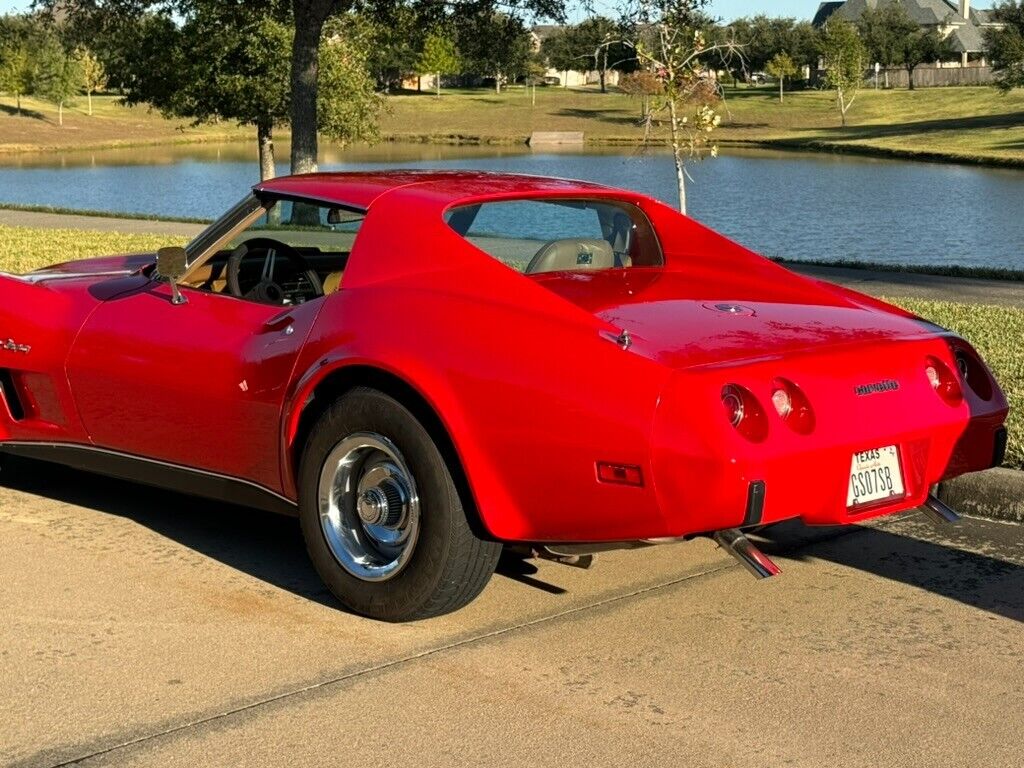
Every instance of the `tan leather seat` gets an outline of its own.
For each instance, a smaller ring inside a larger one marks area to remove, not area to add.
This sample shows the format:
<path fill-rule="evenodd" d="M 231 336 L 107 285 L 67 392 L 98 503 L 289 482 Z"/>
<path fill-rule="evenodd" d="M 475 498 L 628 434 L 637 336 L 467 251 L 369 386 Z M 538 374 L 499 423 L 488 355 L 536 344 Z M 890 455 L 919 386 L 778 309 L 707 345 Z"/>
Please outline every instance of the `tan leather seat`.
<path fill-rule="evenodd" d="M 544 245 L 535 255 L 526 269 L 527 274 L 559 271 L 608 269 L 616 267 L 614 251 L 610 243 L 603 239 L 581 239 L 554 240 Z"/>
<path fill-rule="evenodd" d="M 340 290 L 340 286 L 343 275 L 343 271 L 336 271 L 328 274 L 323 280 L 322 284 L 324 294 L 327 295 L 334 293 Z"/>

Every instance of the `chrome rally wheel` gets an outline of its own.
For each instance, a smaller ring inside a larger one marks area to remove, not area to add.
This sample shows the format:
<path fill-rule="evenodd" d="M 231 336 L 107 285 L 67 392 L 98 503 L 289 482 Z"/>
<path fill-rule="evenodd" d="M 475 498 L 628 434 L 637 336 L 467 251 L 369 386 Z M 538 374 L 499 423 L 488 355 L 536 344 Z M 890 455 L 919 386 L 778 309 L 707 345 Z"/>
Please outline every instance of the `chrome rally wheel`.
<path fill-rule="evenodd" d="M 431 617 L 456 610 L 473 600 L 489 582 L 501 551 L 501 543 L 485 538 L 478 520 L 471 520 L 444 455 L 432 436 L 409 408 L 394 397 L 377 390 L 358 386 L 342 395 L 321 414 L 305 442 L 298 477 L 300 527 L 312 562 L 327 587 L 348 610 L 384 621 L 405 621 Z"/>
<path fill-rule="evenodd" d="M 320 475 L 318 494 L 320 522 L 324 537 L 333 556 L 346 571 L 357 578 L 372 582 L 385 581 L 395 576 L 408 563 L 417 543 L 420 519 L 419 500 L 416 482 L 402 454 L 388 438 L 374 432 L 358 432 L 342 440 L 327 457 Z"/>

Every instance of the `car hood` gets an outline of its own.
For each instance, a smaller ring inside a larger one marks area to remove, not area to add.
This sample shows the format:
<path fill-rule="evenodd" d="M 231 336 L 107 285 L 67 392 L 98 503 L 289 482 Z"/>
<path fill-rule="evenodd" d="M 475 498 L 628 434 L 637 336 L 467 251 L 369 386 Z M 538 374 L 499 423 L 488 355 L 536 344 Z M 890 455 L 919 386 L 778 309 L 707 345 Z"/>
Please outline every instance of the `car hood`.
<path fill-rule="evenodd" d="M 53 265 L 28 273 L 25 277 L 38 281 L 51 278 L 84 277 L 95 275 L 109 276 L 115 274 L 132 274 L 155 262 L 155 254 L 149 253 L 141 254 L 125 254 L 108 256 L 72 261 Z"/>
<path fill-rule="evenodd" d="M 539 276 L 537 282 L 618 329 L 630 332 L 632 350 L 675 369 L 763 360 L 842 345 L 871 345 L 883 341 L 907 340 L 935 335 L 937 328 L 894 307 L 891 312 L 872 299 L 863 296 L 864 304 L 856 302 L 856 294 L 781 271 L 769 285 L 742 278 L 706 281 L 685 273 L 635 269 L 588 273 L 563 273 Z"/>

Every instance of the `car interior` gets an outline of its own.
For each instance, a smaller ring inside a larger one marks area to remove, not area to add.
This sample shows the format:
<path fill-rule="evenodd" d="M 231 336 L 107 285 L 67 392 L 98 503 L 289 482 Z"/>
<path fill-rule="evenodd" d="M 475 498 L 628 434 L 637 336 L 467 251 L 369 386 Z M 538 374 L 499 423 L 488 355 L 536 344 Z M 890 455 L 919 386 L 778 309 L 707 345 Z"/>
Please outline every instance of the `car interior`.
<path fill-rule="evenodd" d="M 338 291 L 358 230 L 365 213 L 318 205 L 277 201 L 258 220 L 228 242 L 189 275 L 185 284 L 195 289 L 230 295 L 262 303 L 288 306 L 303 303 Z"/>

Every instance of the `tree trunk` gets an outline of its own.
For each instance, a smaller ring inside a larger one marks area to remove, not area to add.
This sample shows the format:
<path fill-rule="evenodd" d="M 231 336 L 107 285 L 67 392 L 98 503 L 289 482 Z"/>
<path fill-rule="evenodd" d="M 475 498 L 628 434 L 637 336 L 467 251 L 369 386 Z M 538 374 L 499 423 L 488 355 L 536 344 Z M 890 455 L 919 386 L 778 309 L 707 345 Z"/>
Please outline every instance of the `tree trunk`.
<path fill-rule="evenodd" d="M 501 74 L 499 71 L 495 76 L 495 83 L 496 93 L 499 94 L 501 93 Z"/>
<path fill-rule="evenodd" d="M 436 97 L 440 99 L 441 93 L 441 74 L 439 71 L 435 76 L 436 80 L 435 82 L 436 88 Z"/>
<path fill-rule="evenodd" d="M 784 103 L 784 78 L 780 76 L 779 81 L 779 99 L 780 103 Z"/>
<path fill-rule="evenodd" d="M 273 127 L 270 121 L 262 121 L 257 124 L 258 149 L 259 155 L 260 176 L 261 182 L 275 177 L 276 173 L 273 140 Z"/>
<path fill-rule="evenodd" d="M 885 89 L 889 89 L 890 86 L 889 81 L 889 73 L 888 68 L 885 69 L 884 78 L 884 85 Z"/>
<path fill-rule="evenodd" d="M 607 64 L 607 47 L 603 47 L 603 52 L 600 73 L 600 89 L 601 93 L 607 93 L 606 82 L 608 65 Z"/>
<path fill-rule="evenodd" d="M 92 91 L 88 89 L 87 93 L 88 113 L 89 116 L 93 116 L 92 97 L 91 98 Z"/>
<path fill-rule="evenodd" d="M 317 109 L 318 83 L 318 58 L 320 41 L 325 21 L 337 3 L 328 0 L 292 0 L 296 27 L 293 46 L 291 68 L 291 173 L 316 172 L 318 160 Z"/>
<path fill-rule="evenodd" d="M 568 88 L 568 71 L 570 70 L 564 70 L 563 73 L 563 86 L 564 88 Z M 20 100 L 19 102 L 19 111 L 20 109 Z"/>
<path fill-rule="evenodd" d="M 531 87 L 532 87 L 532 106 L 536 106 L 536 83 L 534 82 Z"/>
<path fill-rule="evenodd" d="M 58 120 L 59 126 L 63 127 L 63 105 L 64 103 L 62 99 L 58 103 Z"/>
<path fill-rule="evenodd" d="M 914 67 L 907 67 L 908 75 L 908 90 L 912 91 L 915 89 L 914 82 Z"/>
<path fill-rule="evenodd" d="M 846 128 L 846 117 L 845 119 L 846 109 L 842 89 L 837 89 L 837 100 L 838 106 L 841 116 L 841 126 Z"/>
<path fill-rule="evenodd" d="M 671 139 L 676 177 L 680 212 L 686 214 L 687 206 L 685 182 L 685 166 L 679 139 L 679 123 L 677 115 L 675 99 L 670 98 L 668 102 L 670 115 Z"/>

